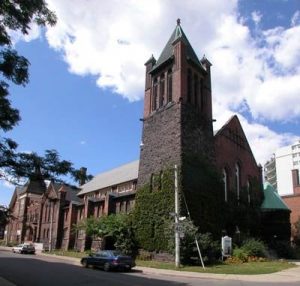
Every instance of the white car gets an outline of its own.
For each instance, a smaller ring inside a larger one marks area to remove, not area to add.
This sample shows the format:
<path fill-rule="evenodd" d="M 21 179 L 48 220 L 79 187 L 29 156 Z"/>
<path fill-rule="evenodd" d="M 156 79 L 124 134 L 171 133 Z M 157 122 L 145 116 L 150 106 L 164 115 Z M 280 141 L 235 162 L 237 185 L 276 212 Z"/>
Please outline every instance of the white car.
<path fill-rule="evenodd" d="M 24 253 L 31 254 L 35 254 L 35 248 L 33 244 L 27 243 L 22 243 L 24 244 L 20 244 L 12 248 L 12 252 L 17 253 L 26 254 Z"/>

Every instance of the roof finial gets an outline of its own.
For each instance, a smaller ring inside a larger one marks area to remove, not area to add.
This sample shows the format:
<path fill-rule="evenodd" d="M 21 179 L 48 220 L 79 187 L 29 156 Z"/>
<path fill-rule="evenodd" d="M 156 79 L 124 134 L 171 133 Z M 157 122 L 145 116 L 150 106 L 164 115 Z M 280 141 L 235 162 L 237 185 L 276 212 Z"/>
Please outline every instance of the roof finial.
<path fill-rule="evenodd" d="M 179 17 L 177 20 L 177 25 L 180 25 L 181 21 Z"/>

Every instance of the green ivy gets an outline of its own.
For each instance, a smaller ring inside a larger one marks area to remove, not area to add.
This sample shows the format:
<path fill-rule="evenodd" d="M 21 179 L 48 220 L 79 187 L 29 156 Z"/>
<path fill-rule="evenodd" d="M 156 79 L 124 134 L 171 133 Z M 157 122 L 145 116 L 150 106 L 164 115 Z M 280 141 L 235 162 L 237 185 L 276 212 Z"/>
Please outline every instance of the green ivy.
<path fill-rule="evenodd" d="M 152 181 L 155 187 L 150 188 L 150 185 L 146 185 L 139 189 L 136 195 L 135 207 L 133 213 L 133 222 L 135 230 L 135 235 L 140 247 L 149 251 L 167 251 L 169 238 L 168 229 L 172 219 L 169 213 L 174 212 L 174 178 L 173 169 L 169 168 L 169 169 L 164 170 L 163 174 L 154 174 Z M 161 179 L 161 182 L 157 179 Z"/>
<path fill-rule="evenodd" d="M 251 179 L 251 203 L 248 202 L 248 194 L 246 189 L 242 187 L 239 203 L 237 199 L 236 191 L 232 190 L 228 192 L 228 202 L 224 202 L 224 189 L 221 177 L 212 163 L 202 156 L 189 155 L 185 154 L 183 157 L 183 164 L 178 170 L 178 179 L 180 210 L 180 215 L 190 217 L 192 222 L 196 227 L 199 233 L 212 233 L 212 240 L 219 240 L 222 235 L 222 231 L 226 230 L 229 235 L 233 236 L 236 231 L 236 226 L 238 226 L 243 235 L 247 235 L 258 236 L 260 231 L 260 206 L 263 199 L 263 193 L 260 185 L 257 180 Z M 140 248 L 149 251 L 169 251 L 173 248 L 170 244 L 174 239 L 174 234 L 172 226 L 174 218 L 169 215 L 174 211 L 174 168 L 167 168 L 161 173 L 153 174 L 152 179 L 152 187 L 148 184 L 140 188 L 137 192 L 135 206 L 133 213 L 133 223 L 135 231 L 135 235 Z"/>

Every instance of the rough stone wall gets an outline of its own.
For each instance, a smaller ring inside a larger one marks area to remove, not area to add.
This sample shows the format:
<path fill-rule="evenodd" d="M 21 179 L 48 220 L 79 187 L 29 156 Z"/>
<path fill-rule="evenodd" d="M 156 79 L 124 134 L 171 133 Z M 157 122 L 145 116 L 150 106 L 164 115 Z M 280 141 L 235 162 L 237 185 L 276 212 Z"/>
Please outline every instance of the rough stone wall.
<path fill-rule="evenodd" d="M 207 158 L 211 162 L 215 162 L 214 147 L 213 141 L 212 122 L 209 122 L 202 117 L 201 114 L 196 107 L 190 104 L 181 104 L 181 135 L 182 149 L 183 155 L 200 155 Z"/>
<path fill-rule="evenodd" d="M 166 167 L 169 167 L 175 164 L 180 164 L 181 160 L 181 123 L 180 104 L 176 103 L 169 103 L 144 120 L 142 140 L 143 145 L 141 147 L 138 184 L 138 188 L 150 182 L 150 178 L 153 173 L 157 174 Z"/>

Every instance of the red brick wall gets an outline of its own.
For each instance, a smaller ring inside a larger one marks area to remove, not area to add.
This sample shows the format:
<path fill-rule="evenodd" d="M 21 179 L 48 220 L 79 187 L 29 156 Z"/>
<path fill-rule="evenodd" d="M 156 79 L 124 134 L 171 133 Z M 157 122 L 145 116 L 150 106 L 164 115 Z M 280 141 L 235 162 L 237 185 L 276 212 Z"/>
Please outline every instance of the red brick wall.
<path fill-rule="evenodd" d="M 291 211 L 290 218 L 291 225 L 292 229 L 292 237 L 294 234 L 294 224 L 299 218 L 300 220 L 300 194 L 296 194 L 292 195 L 282 196 L 282 198 Z"/>
<path fill-rule="evenodd" d="M 235 171 L 235 166 L 237 162 L 240 166 L 240 174 L 241 172 L 240 181 L 241 187 L 246 186 L 249 177 L 255 177 L 261 181 L 261 174 L 260 169 L 257 165 L 238 119 L 235 115 L 217 134 L 215 137 L 215 147 L 217 167 L 221 173 L 224 168 L 228 169 L 229 183 L 232 189 L 234 185 Z"/>

